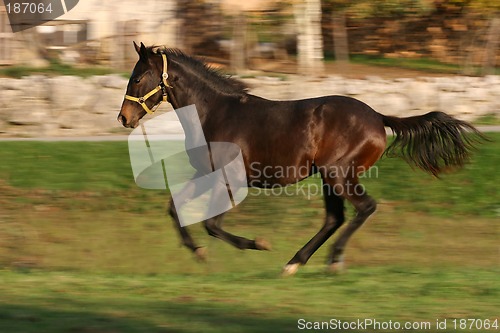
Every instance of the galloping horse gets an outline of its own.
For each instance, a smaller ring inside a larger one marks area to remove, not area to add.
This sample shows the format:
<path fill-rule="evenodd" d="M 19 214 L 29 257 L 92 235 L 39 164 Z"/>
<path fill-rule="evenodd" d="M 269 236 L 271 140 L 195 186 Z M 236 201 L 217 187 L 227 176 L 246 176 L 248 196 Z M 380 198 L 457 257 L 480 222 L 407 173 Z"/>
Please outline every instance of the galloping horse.
<path fill-rule="evenodd" d="M 322 179 L 326 215 L 324 224 L 314 237 L 298 251 L 282 270 L 284 275 L 293 275 L 344 222 L 344 200 L 350 201 L 357 213 L 333 245 L 328 261 L 332 270 L 339 269 L 343 261 L 343 252 L 350 237 L 376 209 L 376 201 L 364 191 L 352 191 L 359 184 L 358 176 L 369 168 L 386 152 L 402 157 L 409 163 L 435 176 L 447 169 L 464 165 L 481 134 L 471 125 L 441 112 L 432 112 L 419 116 L 403 118 L 382 115 L 361 101 L 343 96 L 331 96 L 289 101 L 273 101 L 249 94 L 242 82 L 219 73 L 198 60 L 175 49 L 140 46 L 133 42 L 139 58 L 130 79 L 118 119 L 124 127 L 135 128 L 143 116 L 154 111 L 161 102 L 169 101 L 175 109 L 195 104 L 207 142 L 229 142 L 237 144 L 242 150 L 249 186 L 265 187 L 284 186 L 298 182 L 318 172 Z M 230 234 L 221 228 L 222 214 L 203 222 L 208 234 L 223 240 L 240 249 L 270 250 L 270 244 L 261 239 L 252 240 Z M 205 256 L 204 249 L 196 245 L 186 228 L 181 226 L 176 209 L 171 199 L 169 211 L 184 244 L 202 260 Z M 305 170 L 275 177 L 263 172 L 263 168 Z M 386 151 L 387 138 L 384 126 L 392 129 L 395 139 Z"/>

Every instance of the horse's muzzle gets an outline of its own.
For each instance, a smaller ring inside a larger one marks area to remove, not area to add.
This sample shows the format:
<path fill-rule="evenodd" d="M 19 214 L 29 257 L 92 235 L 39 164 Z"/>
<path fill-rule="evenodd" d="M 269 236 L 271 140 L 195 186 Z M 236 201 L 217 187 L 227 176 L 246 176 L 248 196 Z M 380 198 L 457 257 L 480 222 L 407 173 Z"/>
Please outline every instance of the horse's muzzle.
<path fill-rule="evenodd" d="M 120 113 L 117 118 L 118 122 L 124 126 L 124 127 L 128 127 L 127 125 L 127 121 L 126 117 L 125 117 Z"/>
<path fill-rule="evenodd" d="M 133 128 L 137 127 L 138 121 L 133 122 L 129 122 L 125 116 L 120 113 L 117 118 L 118 122 L 119 122 L 126 128 Z"/>

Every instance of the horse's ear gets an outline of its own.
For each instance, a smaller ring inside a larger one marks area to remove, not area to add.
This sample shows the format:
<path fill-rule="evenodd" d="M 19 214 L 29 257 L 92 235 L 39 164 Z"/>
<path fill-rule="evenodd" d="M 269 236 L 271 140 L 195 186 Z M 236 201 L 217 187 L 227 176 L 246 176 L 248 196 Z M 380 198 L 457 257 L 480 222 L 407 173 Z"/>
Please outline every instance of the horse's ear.
<path fill-rule="evenodd" d="M 135 49 L 139 56 L 141 55 L 140 52 L 140 48 L 136 43 L 134 40 L 133 43 Z"/>
<path fill-rule="evenodd" d="M 145 45 L 141 42 L 140 53 L 141 59 L 144 59 L 142 60 L 147 61 L 149 57 L 148 51 Z"/>
<path fill-rule="evenodd" d="M 142 45 L 138 46 L 135 41 L 133 43 L 136 51 L 138 54 L 140 58 L 140 60 L 144 61 L 148 61 L 149 56 L 148 51 L 145 45 L 141 42 L 141 44 Z"/>

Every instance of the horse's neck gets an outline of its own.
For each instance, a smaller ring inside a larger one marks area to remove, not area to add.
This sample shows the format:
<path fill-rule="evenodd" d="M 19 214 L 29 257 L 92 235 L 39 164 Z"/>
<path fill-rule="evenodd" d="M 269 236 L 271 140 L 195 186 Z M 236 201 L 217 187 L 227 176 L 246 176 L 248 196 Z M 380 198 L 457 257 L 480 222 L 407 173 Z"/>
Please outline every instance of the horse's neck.
<path fill-rule="evenodd" d="M 207 102 L 204 102 L 205 96 L 199 92 L 195 91 L 190 91 L 192 90 L 188 89 L 177 96 L 174 95 L 175 101 L 177 105 L 173 105 L 175 109 L 183 108 L 188 106 L 195 105 L 197 110 L 200 115 L 200 119 L 204 118 L 207 111 L 204 107 Z"/>
<path fill-rule="evenodd" d="M 224 104 L 226 99 L 228 98 L 228 94 L 218 89 L 215 83 L 205 81 L 207 79 L 204 74 L 197 71 L 201 70 L 188 64 L 180 60 L 175 61 L 175 70 L 177 75 L 183 77 L 183 81 L 189 83 L 186 87 L 178 87 L 183 91 L 179 96 L 179 102 L 180 106 L 185 106 L 195 104 L 199 107 L 206 105 L 208 99 L 211 105 Z"/>
<path fill-rule="evenodd" d="M 228 96 L 225 96 L 209 85 L 201 81 L 197 81 L 198 84 L 187 87 L 180 87 L 180 90 L 184 90 L 178 96 L 174 96 L 177 101 L 176 105 L 173 107 L 180 108 L 191 105 L 195 105 L 200 117 L 200 120 L 203 122 L 208 113 L 209 109 L 207 103 L 208 99 L 210 102 L 210 108 L 215 107 L 219 107 L 225 104 L 225 99 Z M 197 82 L 194 80 L 200 80 L 193 76 L 184 81 L 187 82 Z"/>

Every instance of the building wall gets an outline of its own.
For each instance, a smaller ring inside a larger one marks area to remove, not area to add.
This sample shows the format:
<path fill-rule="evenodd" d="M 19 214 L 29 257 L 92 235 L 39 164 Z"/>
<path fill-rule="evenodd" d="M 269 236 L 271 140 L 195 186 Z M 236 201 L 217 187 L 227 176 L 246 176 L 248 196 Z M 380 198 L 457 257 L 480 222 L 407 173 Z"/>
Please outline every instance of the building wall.
<path fill-rule="evenodd" d="M 111 37 L 118 33 L 117 28 L 117 23 L 137 20 L 135 29 L 141 36 L 142 41 L 149 44 L 154 43 L 163 44 L 175 42 L 175 38 L 177 29 L 175 26 L 176 20 L 175 15 L 176 1 L 172 0 L 163 1 L 153 0 L 108 0 L 104 1 L 100 0 L 88 0 L 84 1 L 80 1 L 76 7 L 66 14 L 60 17 L 60 19 L 73 20 L 88 20 L 91 22 L 89 28 L 89 38 L 94 40 Z"/>
<path fill-rule="evenodd" d="M 178 33 L 178 21 L 176 17 L 176 0 L 163 1 L 153 0 L 143 0 L 139 1 L 133 0 L 85 0 L 80 2 L 71 11 L 55 20 L 54 24 L 59 24 L 70 21 L 87 22 L 86 35 L 97 55 L 96 61 L 114 67 L 117 63 L 120 68 L 128 67 L 129 63 L 127 57 L 133 53 L 132 40 L 139 41 L 149 44 L 176 46 L 177 42 L 176 37 Z M 0 65 L 13 65 L 20 64 L 34 66 L 42 66 L 46 64 L 34 45 L 35 43 L 43 44 L 43 38 L 37 38 L 36 34 L 43 28 L 34 28 L 16 33 L 12 33 L 4 6 L 0 5 Z"/>

